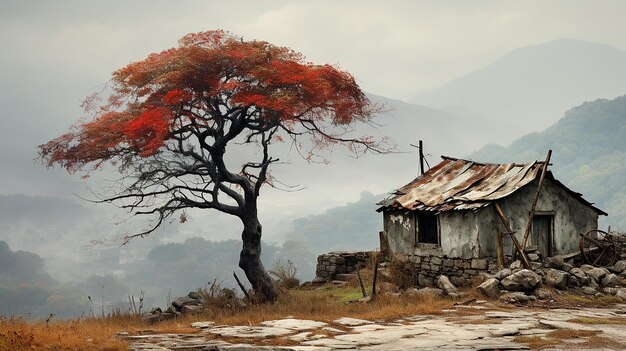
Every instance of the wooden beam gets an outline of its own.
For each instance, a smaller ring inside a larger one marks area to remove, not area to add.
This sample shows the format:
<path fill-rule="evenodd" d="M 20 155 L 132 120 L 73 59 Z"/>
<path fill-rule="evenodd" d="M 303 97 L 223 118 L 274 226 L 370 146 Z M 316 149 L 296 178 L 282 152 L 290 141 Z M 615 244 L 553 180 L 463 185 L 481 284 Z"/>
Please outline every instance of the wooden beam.
<path fill-rule="evenodd" d="M 496 245 L 497 257 L 497 262 L 498 270 L 500 270 L 504 269 L 504 260 L 503 245 L 502 234 L 499 229 L 496 233 L 497 247 Z"/>
<path fill-rule="evenodd" d="M 513 231 L 509 221 L 499 204 L 496 202 L 494 202 L 495 208 L 497 213 L 505 227 L 505 231 L 506 230 L 510 236 L 513 242 L 515 248 L 520 257 L 522 263 L 525 268 L 530 268 L 530 264 L 528 258 L 525 253 L 521 246 L 521 245 L 515 236 L 515 232 Z"/>
<path fill-rule="evenodd" d="M 526 225 L 523 238 L 522 247 L 523 251 L 525 249 L 528 239 L 533 219 L 535 212 L 536 206 L 538 199 L 549 163 L 551 158 L 552 150 L 549 150 L 545 161 L 543 165 L 539 182 L 531 208 Z"/>

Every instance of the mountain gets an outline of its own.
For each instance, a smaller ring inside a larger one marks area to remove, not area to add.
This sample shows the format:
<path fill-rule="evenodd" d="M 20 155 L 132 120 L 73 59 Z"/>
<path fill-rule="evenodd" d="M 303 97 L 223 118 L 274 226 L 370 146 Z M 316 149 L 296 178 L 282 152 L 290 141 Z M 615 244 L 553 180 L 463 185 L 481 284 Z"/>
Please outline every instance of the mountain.
<path fill-rule="evenodd" d="M 492 121 L 505 122 L 504 128 L 500 128 L 498 144 L 530 132 L 542 130 L 556 122 L 565 110 L 581 102 L 599 98 L 613 98 L 626 93 L 626 52 L 606 45 L 574 39 L 561 39 L 550 42 L 519 48 L 510 52 L 492 64 L 452 81 L 437 89 L 416 95 L 409 101 L 438 108 L 465 108 Z"/>
<path fill-rule="evenodd" d="M 598 207 L 609 213 L 608 219 L 601 219 L 602 228 L 611 225 L 613 229 L 626 230 L 626 95 L 610 100 L 600 99 L 577 106 L 566 112 L 563 118 L 543 132 L 529 134 L 520 138 L 507 147 L 489 145 L 469 155 L 471 159 L 490 162 L 518 162 L 544 159 L 548 149 L 553 149 L 552 170 L 556 177 L 574 190 L 583 193 L 588 201 L 595 202 Z"/>

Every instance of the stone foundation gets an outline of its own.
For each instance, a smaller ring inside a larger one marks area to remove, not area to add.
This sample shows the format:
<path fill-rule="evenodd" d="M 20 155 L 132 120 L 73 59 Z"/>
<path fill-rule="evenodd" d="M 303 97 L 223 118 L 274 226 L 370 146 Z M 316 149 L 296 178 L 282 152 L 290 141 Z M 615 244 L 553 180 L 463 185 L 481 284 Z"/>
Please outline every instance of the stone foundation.
<path fill-rule="evenodd" d="M 462 286 L 467 285 L 476 277 L 483 273 L 487 273 L 492 274 L 498 271 L 496 258 L 477 258 L 471 259 L 451 258 L 436 256 L 424 256 L 395 254 L 391 264 L 402 264 L 403 271 L 415 276 L 414 280 L 421 287 L 433 286 L 436 279 L 441 275 L 445 275 L 449 277 L 450 282 L 457 286 Z"/>
<path fill-rule="evenodd" d="M 330 253 L 319 255 L 317 259 L 316 273 L 316 277 L 327 280 L 334 280 L 337 274 L 348 274 L 354 272 L 359 268 L 365 267 L 373 252 L 330 252 Z"/>

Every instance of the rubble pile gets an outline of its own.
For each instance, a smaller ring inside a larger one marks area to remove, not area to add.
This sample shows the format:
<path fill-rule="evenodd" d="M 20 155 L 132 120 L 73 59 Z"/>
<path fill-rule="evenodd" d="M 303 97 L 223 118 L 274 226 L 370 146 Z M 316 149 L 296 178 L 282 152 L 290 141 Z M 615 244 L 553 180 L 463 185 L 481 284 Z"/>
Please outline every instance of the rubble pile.
<path fill-rule="evenodd" d="M 176 318 L 185 314 L 196 313 L 201 311 L 207 303 L 207 298 L 213 302 L 217 302 L 217 307 L 222 308 L 241 308 L 246 307 L 244 303 L 236 294 L 233 290 L 224 288 L 220 290 L 216 296 L 200 291 L 193 291 L 184 297 L 179 297 L 172 301 L 169 307 L 164 311 L 160 308 L 156 308 L 144 314 L 142 318 L 149 323 L 153 323 Z"/>
<path fill-rule="evenodd" d="M 564 260 L 562 256 L 547 257 L 542 263 L 539 256 L 535 254 L 528 255 L 531 260 L 530 269 L 524 269 L 519 261 L 515 261 L 507 268 L 501 270 L 483 282 L 478 288 L 481 293 L 488 297 L 511 303 L 521 303 L 539 300 L 549 300 L 553 298 L 551 288 L 561 291 L 569 291 L 583 295 L 597 296 L 608 295 L 614 295 L 626 301 L 626 260 L 622 260 L 609 267 L 596 267 L 586 264 L 576 267 Z"/>

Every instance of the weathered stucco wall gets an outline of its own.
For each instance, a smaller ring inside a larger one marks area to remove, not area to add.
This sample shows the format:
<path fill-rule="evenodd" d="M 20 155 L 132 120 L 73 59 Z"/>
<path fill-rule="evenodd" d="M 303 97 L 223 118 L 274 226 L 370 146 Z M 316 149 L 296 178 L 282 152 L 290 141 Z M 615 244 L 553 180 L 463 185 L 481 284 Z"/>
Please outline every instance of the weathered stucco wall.
<path fill-rule="evenodd" d="M 597 212 L 574 197 L 552 181 L 546 177 L 536 207 L 536 214 L 553 215 L 551 246 L 552 250 L 551 255 L 566 254 L 578 250 L 579 234 L 597 228 L 598 216 Z M 518 240 L 522 241 L 525 227 L 537 186 L 538 180 L 535 180 L 508 197 L 499 202 L 509 220 Z M 481 256 L 496 256 L 496 243 L 495 238 L 496 228 L 504 229 L 493 207 L 489 206 L 479 212 L 478 227 Z M 503 235 L 504 254 L 510 254 L 512 250 L 512 242 L 508 235 Z M 529 245 L 536 244 L 529 240 Z"/>
<path fill-rule="evenodd" d="M 480 248 L 478 244 L 478 236 L 477 221 L 479 217 L 476 212 L 468 211 L 452 211 L 439 214 L 440 237 L 441 249 L 443 254 L 448 257 L 455 258 L 462 258 L 467 259 L 480 257 Z"/>
<path fill-rule="evenodd" d="M 400 211 L 389 211 L 383 213 L 383 227 L 386 234 L 389 248 L 392 253 L 396 253 L 411 254 L 414 247 L 415 239 L 415 217 L 412 212 Z"/>

